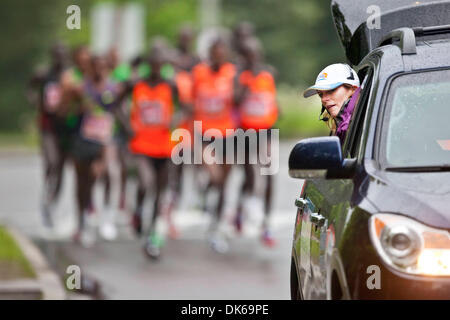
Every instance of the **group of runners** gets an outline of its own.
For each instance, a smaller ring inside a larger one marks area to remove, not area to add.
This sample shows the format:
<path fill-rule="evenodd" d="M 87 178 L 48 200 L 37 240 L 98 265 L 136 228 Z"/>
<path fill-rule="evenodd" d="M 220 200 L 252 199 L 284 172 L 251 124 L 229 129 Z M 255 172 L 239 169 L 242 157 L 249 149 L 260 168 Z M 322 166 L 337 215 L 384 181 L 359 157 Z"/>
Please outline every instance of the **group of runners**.
<path fill-rule="evenodd" d="M 223 140 L 223 157 L 226 157 L 226 140 L 237 138 L 229 129 L 272 129 L 278 117 L 275 82 L 272 68 L 263 64 L 262 48 L 249 23 L 241 23 L 233 30 L 231 42 L 220 36 L 211 43 L 208 60 L 203 61 L 191 50 L 195 35 L 190 28 L 181 28 L 177 48 L 173 50 L 162 37 L 154 40 L 148 53 L 136 58 L 129 63 L 119 63 L 117 50 L 113 48 L 105 55 L 94 55 L 87 46 L 76 47 L 70 57 L 68 48 L 59 42 L 51 48 L 51 65 L 47 70 L 36 73 L 30 81 L 28 95 L 31 102 L 37 106 L 45 177 L 42 201 L 42 213 L 44 224 L 52 228 L 55 206 L 61 189 L 64 166 L 70 161 L 74 166 L 76 178 L 76 199 L 78 215 L 78 228 L 73 239 L 86 247 L 95 243 L 97 233 L 107 240 L 115 240 L 118 234 L 116 224 L 118 212 L 131 212 L 129 219 L 136 234 L 145 239 L 144 253 L 152 258 L 159 258 L 165 237 L 156 228 L 158 218 L 167 217 L 169 234 L 174 237 L 178 234 L 170 215 L 181 196 L 184 164 L 175 165 L 171 159 L 173 147 L 179 142 L 171 140 L 171 134 L 175 128 L 185 128 L 194 138 L 181 142 L 191 145 L 196 135 L 200 135 L 203 150 L 209 146 L 206 141 Z M 233 222 L 237 232 L 242 232 L 244 196 L 254 193 L 257 170 L 248 160 L 254 151 L 246 142 L 244 165 L 235 165 L 223 161 L 218 163 L 206 161 L 194 166 L 194 171 L 208 176 L 207 183 L 196 185 L 205 200 L 209 192 L 216 192 L 218 196 L 214 208 L 204 207 L 210 211 L 212 219 L 208 238 L 213 249 L 224 253 L 228 248 L 226 237 L 218 230 L 225 204 L 225 184 L 232 168 L 243 168 L 244 177 Z M 269 228 L 269 217 L 272 201 L 273 176 L 267 175 L 264 196 L 264 219 L 261 232 L 262 244 L 271 247 L 276 244 Z M 130 162 L 126 160 L 131 158 L 137 173 L 137 189 L 133 206 L 127 209 L 126 186 Z M 95 183 L 101 183 L 105 191 L 101 213 L 93 197 Z M 152 212 L 144 212 L 146 195 L 152 196 Z M 149 228 L 144 227 L 143 219 L 147 214 L 151 216 Z M 201 121 L 201 132 L 194 131 L 194 121 Z M 118 193 L 119 204 L 112 203 L 114 190 Z M 208 136 L 212 128 L 221 135 Z"/>

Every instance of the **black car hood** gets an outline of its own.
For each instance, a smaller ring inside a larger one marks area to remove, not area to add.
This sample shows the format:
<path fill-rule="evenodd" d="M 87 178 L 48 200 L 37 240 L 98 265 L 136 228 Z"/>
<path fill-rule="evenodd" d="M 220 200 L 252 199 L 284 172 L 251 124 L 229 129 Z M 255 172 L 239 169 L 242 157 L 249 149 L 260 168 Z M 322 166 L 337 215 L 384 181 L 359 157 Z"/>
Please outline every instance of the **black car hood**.
<path fill-rule="evenodd" d="M 365 184 L 362 185 L 360 189 L 364 196 L 377 208 L 378 212 L 387 213 L 394 213 L 408 216 L 429 226 L 450 230 L 450 172 L 428 172 L 424 173 L 398 172 L 389 172 L 383 171 L 369 176 Z"/>
<path fill-rule="evenodd" d="M 424 27 L 449 24 L 449 18 L 448 13 L 450 9 L 450 0 L 420 0 L 422 1 L 411 0 L 331 0 L 331 10 L 336 29 L 342 44 L 346 52 L 346 56 L 352 64 L 357 64 L 372 50 L 377 47 L 384 36 L 394 29 L 405 27 Z M 367 25 L 367 20 L 374 14 L 371 10 L 375 4 L 380 11 L 380 24 L 375 28 Z"/>

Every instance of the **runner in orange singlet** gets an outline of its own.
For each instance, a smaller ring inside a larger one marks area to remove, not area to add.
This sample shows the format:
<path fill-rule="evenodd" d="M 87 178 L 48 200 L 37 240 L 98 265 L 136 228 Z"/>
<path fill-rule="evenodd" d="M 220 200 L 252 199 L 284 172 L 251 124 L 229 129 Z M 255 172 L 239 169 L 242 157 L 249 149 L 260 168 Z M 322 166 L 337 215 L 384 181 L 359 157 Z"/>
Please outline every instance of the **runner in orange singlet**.
<path fill-rule="evenodd" d="M 226 143 L 227 139 L 234 139 L 234 134 L 229 134 L 225 129 L 235 129 L 236 125 L 233 115 L 233 80 L 236 73 L 235 66 L 227 61 L 228 55 L 228 48 L 223 40 L 217 39 L 210 48 L 210 62 L 203 62 L 194 67 L 193 72 L 193 117 L 194 121 L 201 121 L 202 125 L 202 132 L 194 133 L 201 135 L 206 142 L 203 146 L 204 152 L 209 144 L 208 140 L 218 142 L 222 144 L 224 150 L 215 150 L 223 153 L 220 163 L 214 163 L 211 158 L 213 155 L 218 160 L 218 154 L 212 155 L 208 158 L 203 151 L 203 164 L 208 169 L 211 185 L 218 189 L 219 197 L 215 211 L 215 218 L 211 226 L 211 232 L 210 243 L 215 250 L 223 252 L 228 250 L 228 244 L 225 238 L 218 230 L 218 226 L 222 215 L 224 200 L 225 183 L 231 169 L 231 165 L 225 163 L 225 157 Z M 212 134 L 208 129 L 214 129 L 219 136 Z"/>
<path fill-rule="evenodd" d="M 271 67 L 262 65 L 262 49 L 259 41 L 255 38 L 249 38 L 243 44 L 242 48 L 244 56 L 244 63 L 243 70 L 236 79 L 236 99 L 239 106 L 240 122 L 240 127 L 245 130 L 250 129 L 256 130 L 258 135 L 258 148 L 259 146 L 259 131 L 263 129 L 268 129 L 269 135 L 271 129 L 277 121 L 279 112 L 276 100 L 276 87 Z M 255 173 L 256 165 L 250 164 L 249 158 L 258 154 L 250 154 L 249 144 L 246 139 L 244 169 L 245 177 L 239 196 L 237 212 L 235 219 L 235 227 L 239 233 L 242 229 L 242 210 L 244 197 L 253 193 L 255 184 Z M 269 230 L 268 221 L 271 210 L 272 198 L 273 177 L 270 175 L 260 176 L 266 180 L 264 194 L 264 216 L 262 236 L 262 240 L 263 244 L 270 247 L 275 245 L 275 241 Z M 270 140 L 267 138 L 267 147 L 270 151 Z"/>
<path fill-rule="evenodd" d="M 144 248 L 145 254 L 154 259 L 159 258 L 161 249 L 164 243 L 164 239 L 157 231 L 156 225 L 158 217 L 161 213 L 163 205 L 163 192 L 167 190 L 171 152 L 174 144 L 171 140 L 171 131 L 174 109 L 174 102 L 178 94 L 175 86 L 161 76 L 161 67 L 164 62 L 162 52 L 158 50 L 152 50 L 149 61 L 151 68 L 151 73 L 147 79 L 138 82 L 134 87 L 132 94 L 132 106 L 130 118 L 134 136 L 129 143 L 129 147 L 132 153 L 136 155 L 139 179 L 139 184 L 137 196 L 137 206 L 133 218 L 133 226 L 138 234 L 142 234 L 142 210 L 146 192 L 152 188 L 151 179 L 152 168 L 156 180 L 154 186 L 155 193 L 152 218 Z"/>

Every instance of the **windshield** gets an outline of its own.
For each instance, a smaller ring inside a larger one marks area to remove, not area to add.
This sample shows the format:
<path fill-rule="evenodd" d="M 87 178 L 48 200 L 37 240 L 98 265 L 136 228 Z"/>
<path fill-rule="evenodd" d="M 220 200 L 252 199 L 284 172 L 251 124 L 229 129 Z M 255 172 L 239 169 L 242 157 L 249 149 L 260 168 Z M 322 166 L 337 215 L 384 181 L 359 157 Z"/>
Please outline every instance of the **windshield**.
<path fill-rule="evenodd" d="M 450 165 L 450 70 L 437 71 L 409 74 L 398 77 L 392 83 L 389 93 L 386 112 L 383 123 L 384 160 L 387 167 L 438 167 Z"/>

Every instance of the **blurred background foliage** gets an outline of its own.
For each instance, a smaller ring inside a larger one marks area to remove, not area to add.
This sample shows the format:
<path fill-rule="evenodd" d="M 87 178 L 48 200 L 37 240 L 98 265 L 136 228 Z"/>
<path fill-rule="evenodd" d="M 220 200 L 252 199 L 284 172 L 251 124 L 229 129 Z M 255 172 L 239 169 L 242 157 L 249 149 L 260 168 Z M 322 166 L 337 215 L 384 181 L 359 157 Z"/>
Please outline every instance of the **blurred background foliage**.
<path fill-rule="evenodd" d="M 275 67 L 278 72 L 279 99 L 282 110 L 282 117 L 279 122 L 281 137 L 296 137 L 327 134 L 325 126 L 317 120 L 319 111 L 319 100 L 314 97 L 311 101 L 303 98 L 301 94 L 303 88 L 315 81 L 315 77 L 322 68 L 331 63 L 345 61 L 344 51 L 339 42 L 331 18 L 330 1 L 320 0 L 221 0 L 221 23 L 224 27 L 231 28 L 240 21 L 248 21 L 254 24 L 257 37 L 263 42 L 267 63 Z M 35 132 L 35 113 L 26 100 L 24 93 L 27 82 L 36 68 L 47 64 L 49 47 L 57 40 L 62 40 L 69 45 L 90 44 L 90 9 L 99 2 L 111 2 L 118 5 L 128 3 L 124 0 L 111 1 L 101 0 L 62 0 L 58 1 L 2 0 L 0 14 L 0 38 L 2 42 L 0 53 L 0 133 L 7 136 Z M 188 24 L 200 31 L 199 10 L 200 0 L 136 0 L 145 7 L 146 40 L 158 35 L 166 36 L 171 43 L 175 43 L 177 32 L 181 26 Z M 81 9 L 81 30 L 70 30 L 66 29 L 67 7 L 76 3 Z M 143 47 L 148 48 L 148 43 Z"/>

